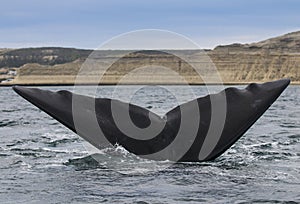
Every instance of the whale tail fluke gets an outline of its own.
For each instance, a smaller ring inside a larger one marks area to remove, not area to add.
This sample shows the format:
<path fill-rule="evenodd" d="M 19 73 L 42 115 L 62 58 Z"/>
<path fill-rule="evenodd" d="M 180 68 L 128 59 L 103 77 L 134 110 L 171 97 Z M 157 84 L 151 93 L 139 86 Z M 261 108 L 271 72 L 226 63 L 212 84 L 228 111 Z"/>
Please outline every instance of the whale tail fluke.
<path fill-rule="evenodd" d="M 174 141 L 178 132 L 182 121 L 180 111 L 189 110 L 189 106 L 190 102 L 179 105 L 166 114 L 165 120 L 148 110 L 131 104 L 127 104 L 117 100 L 98 98 L 96 99 L 91 97 L 74 94 L 68 91 L 61 91 L 55 92 L 33 88 L 28 88 L 20 86 L 13 86 L 14 91 L 27 100 L 54 118 L 79 135 L 97 148 L 101 148 L 111 144 L 118 143 L 131 152 L 150 159 L 176 160 L 177 161 L 205 161 L 212 160 L 219 156 L 234 144 L 259 118 L 272 104 L 280 95 L 290 83 L 289 78 L 260 84 L 250 84 L 244 89 L 228 88 L 217 94 L 210 95 L 192 100 L 198 104 L 200 114 L 200 118 L 198 126 L 199 129 L 194 141 L 182 157 L 177 158 L 172 155 L 164 154 L 163 157 L 156 157 L 154 153 L 161 151 Z M 129 106 L 130 116 L 133 122 L 139 127 L 144 128 L 148 126 L 150 117 L 154 125 L 160 126 L 161 124 L 165 125 L 161 132 L 155 137 L 151 139 L 144 139 L 140 140 L 127 135 L 120 131 L 115 123 L 111 108 L 112 102 L 121 112 L 124 107 Z M 209 131 L 215 121 L 211 119 L 213 114 L 218 117 L 218 113 L 212 109 L 213 99 L 215 100 L 216 104 L 225 102 L 226 111 L 219 137 L 214 136 L 215 128 Z M 225 96 L 225 101 L 221 100 L 222 96 Z M 76 102 L 74 107 L 74 98 L 76 98 Z M 184 133 L 189 134 L 188 129 Z"/>

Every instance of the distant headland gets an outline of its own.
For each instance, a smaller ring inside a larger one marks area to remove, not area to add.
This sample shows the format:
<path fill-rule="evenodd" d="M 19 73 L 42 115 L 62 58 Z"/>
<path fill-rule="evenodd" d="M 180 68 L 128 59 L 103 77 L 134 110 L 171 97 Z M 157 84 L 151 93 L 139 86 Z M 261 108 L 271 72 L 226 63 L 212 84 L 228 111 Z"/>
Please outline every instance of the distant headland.
<path fill-rule="evenodd" d="M 260 82 L 269 81 L 282 78 L 290 78 L 293 84 L 300 84 L 300 31 L 298 31 L 259 42 L 247 44 L 241 44 L 221 45 L 211 50 L 205 50 L 205 51 L 217 68 L 222 80 L 226 84 L 243 84 L 253 82 Z M 76 76 L 82 64 L 94 50 L 88 50 L 71 48 L 49 47 L 42 47 L 40 48 L 26 48 L 18 49 L 0 48 L 0 85 L 70 85 L 74 84 Z M 106 72 L 102 84 L 116 84 L 120 80 L 122 76 L 130 71 L 135 67 L 154 64 L 153 60 L 160 60 L 160 65 L 171 68 L 182 76 L 191 84 L 203 84 L 203 81 L 196 74 L 185 62 L 178 58 L 167 55 L 162 57 L 160 53 L 152 52 L 136 52 L 125 57 Z M 152 77 L 153 83 L 176 84 L 175 79 L 170 76 L 165 76 L 159 72 L 156 77 L 154 73 L 150 73 L 134 79 L 129 83 L 143 83 L 143 79 L 148 79 Z M 117 50 L 109 50 L 100 52 L 102 57 L 118 57 Z M 89 77 L 81 81 L 82 84 L 96 84 L 97 80 L 92 72 Z M 180 50 L 181 54 L 188 55 L 192 55 L 196 51 L 190 50 Z"/>

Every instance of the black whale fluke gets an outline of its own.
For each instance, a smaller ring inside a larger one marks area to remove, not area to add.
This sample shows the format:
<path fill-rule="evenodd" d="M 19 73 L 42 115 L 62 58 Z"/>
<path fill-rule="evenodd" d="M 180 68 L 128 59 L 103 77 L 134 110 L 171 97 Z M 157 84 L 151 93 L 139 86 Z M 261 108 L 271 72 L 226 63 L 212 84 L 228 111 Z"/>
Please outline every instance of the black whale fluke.
<path fill-rule="evenodd" d="M 229 148 L 249 129 L 280 95 L 290 83 L 289 78 L 260 84 L 249 84 L 245 89 L 228 88 L 218 93 L 195 99 L 193 102 L 197 102 L 199 108 L 200 116 L 197 134 L 189 147 L 179 159 L 177 153 L 174 149 L 158 156 L 156 153 L 163 150 L 171 144 L 175 139 L 181 124 L 181 111 L 188 110 L 191 102 L 186 103 L 174 108 L 163 117 L 161 117 L 150 111 L 141 107 L 116 100 L 103 98 L 96 98 L 74 94 L 68 91 L 62 91 L 54 92 L 32 88 L 27 88 L 20 86 L 13 87 L 14 91 L 33 104 L 60 122 L 83 138 L 96 147 L 100 149 L 108 145 L 117 143 L 121 145 L 130 152 L 149 159 L 159 160 L 186 161 L 207 161 L 212 160 L 219 156 Z M 150 139 L 139 139 L 126 134 L 119 130 L 115 122 L 111 108 L 112 102 L 116 109 L 121 111 L 125 108 L 129 106 L 129 114 L 132 121 L 138 128 L 146 128 L 150 123 L 159 126 L 163 123 L 163 128 L 157 135 Z M 198 156 L 206 144 L 207 134 L 211 124 L 212 110 L 212 98 L 217 101 L 225 94 L 226 114 L 220 136 L 211 150 L 205 157 Z M 73 98 L 76 98 L 76 106 L 74 104 Z M 73 118 L 76 111 L 76 122 Z M 74 112 L 72 106 L 77 108 Z M 188 135 L 188 129 L 184 132 Z"/>

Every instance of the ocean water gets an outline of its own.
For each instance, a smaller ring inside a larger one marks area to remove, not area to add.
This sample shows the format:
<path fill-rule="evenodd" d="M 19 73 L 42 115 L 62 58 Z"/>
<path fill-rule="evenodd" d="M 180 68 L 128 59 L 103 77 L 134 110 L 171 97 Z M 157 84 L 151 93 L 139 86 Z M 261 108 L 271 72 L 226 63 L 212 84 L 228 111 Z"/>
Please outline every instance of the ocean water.
<path fill-rule="evenodd" d="M 0 203 L 199 203 L 300 203 L 300 86 L 289 86 L 281 96 L 238 142 L 225 153 L 214 161 L 201 163 L 179 163 L 158 171 L 143 171 L 147 169 L 155 169 L 157 164 L 137 158 L 120 147 L 104 149 L 101 154 L 93 155 L 86 146 L 86 142 L 59 123 L 14 93 L 10 87 L 0 87 Z M 157 89 L 149 87 L 138 91 L 130 101 L 150 109 L 159 114 L 165 113 L 177 104 L 175 97 L 164 89 Z M 181 100 L 186 101 L 192 98 L 179 86 L 173 86 L 169 89 L 176 90 Z M 105 86 L 97 93 L 102 96 L 112 97 L 113 87 Z M 206 91 L 205 87 L 195 85 L 193 88 L 197 96 L 205 95 Z M 119 98 L 125 98 L 133 87 L 127 85 L 119 94 Z M 72 91 L 72 87 L 41 87 L 45 89 L 55 90 L 68 89 Z M 116 170 L 112 165 L 121 165 L 128 164 L 124 172 Z M 98 156 L 98 163 L 93 157 Z"/>

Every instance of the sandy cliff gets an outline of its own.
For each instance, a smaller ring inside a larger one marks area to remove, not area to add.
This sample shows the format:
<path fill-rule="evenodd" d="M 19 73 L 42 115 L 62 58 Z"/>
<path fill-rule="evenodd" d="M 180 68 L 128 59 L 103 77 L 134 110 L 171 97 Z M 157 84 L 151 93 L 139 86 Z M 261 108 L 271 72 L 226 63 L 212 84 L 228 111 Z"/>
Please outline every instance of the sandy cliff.
<path fill-rule="evenodd" d="M 219 46 L 212 50 L 206 50 L 206 53 L 218 69 L 224 83 L 243 83 L 267 81 L 287 77 L 292 79 L 292 83 L 300 83 L 300 32 L 295 32 L 260 42 L 248 44 L 236 44 Z M 29 48 L 31 49 L 9 50 L 0 50 L 0 62 L 1 76 L 9 76 L 14 79 L 7 83 L 14 84 L 72 84 L 83 62 L 92 51 L 90 50 L 81 50 L 66 48 Z M 163 66 L 168 67 L 175 71 L 185 78 L 190 83 L 204 83 L 191 66 L 183 60 L 174 55 L 163 52 L 158 52 L 148 51 L 131 53 L 118 60 L 122 53 L 118 51 L 102 51 L 98 53 L 101 58 L 116 61 L 105 74 L 102 83 L 115 84 L 126 74 L 138 67 L 149 66 Z M 144 72 L 140 77 L 132 78 L 131 83 L 153 82 L 154 83 L 179 83 L 176 78 L 168 73 L 161 72 L 157 73 L 149 68 L 149 72 Z M 97 71 L 93 70 L 89 70 L 87 77 L 79 83 L 97 83 L 99 79 L 97 77 Z M 194 63 L 202 63 L 201 60 L 197 61 L 197 51 L 187 50 L 177 51 L 184 57 L 192 57 Z M 14 70 L 18 72 L 14 77 Z"/>

